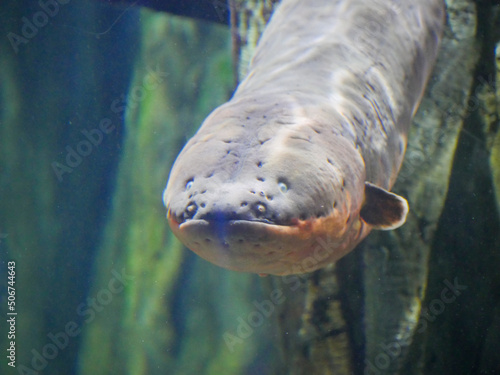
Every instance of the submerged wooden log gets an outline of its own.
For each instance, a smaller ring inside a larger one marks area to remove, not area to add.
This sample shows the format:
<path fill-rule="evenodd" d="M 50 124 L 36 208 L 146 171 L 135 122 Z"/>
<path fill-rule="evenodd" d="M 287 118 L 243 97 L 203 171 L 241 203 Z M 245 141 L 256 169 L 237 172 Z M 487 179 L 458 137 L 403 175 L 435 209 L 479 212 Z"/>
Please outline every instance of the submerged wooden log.
<path fill-rule="evenodd" d="M 477 14 L 475 4 L 470 1 L 447 2 L 447 25 L 436 67 L 410 131 L 407 153 L 397 182 L 393 190 L 408 198 L 411 210 L 406 224 L 399 230 L 392 233 L 376 233 L 363 244 L 364 257 L 365 329 L 366 344 L 365 369 L 378 374 L 398 374 L 405 361 L 415 336 L 420 333 L 422 321 L 421 313 L 427 308 L 423 304 L 426 294 L 429 256 L 432 249 L 436 229 L 445 203 L 456 147 L 464 119 L 467 115 L 467 102 L 478 58 L 476 35 Z"/>

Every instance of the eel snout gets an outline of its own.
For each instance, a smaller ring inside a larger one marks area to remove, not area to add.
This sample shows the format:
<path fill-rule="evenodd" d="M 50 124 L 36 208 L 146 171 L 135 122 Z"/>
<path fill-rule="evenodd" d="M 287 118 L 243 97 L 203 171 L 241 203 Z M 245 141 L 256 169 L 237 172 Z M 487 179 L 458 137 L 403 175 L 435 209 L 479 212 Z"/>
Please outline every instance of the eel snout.
<path fill-rule="evenodd" d="M 225 168 L 213 174 L 198 173 L 188 176 L 183 180 L 173 179 L 163 198 L 166 207 L 169 224 L 176 236 L 190 249 L 203 258 L 222 267 L 239 271 L 282 275 L 306 271 L 297 269 L 305 259 L 314 259 L 312 267 L 317 268 L 341 256 L 347 250 L 345 236 L 358 236 L 361 228 L 349 214 L 349 194 L 342 194 L 342 184 L 325 183 L 318 179 L 318 174 L 310 168 L 311 174 L 304 172 L 295 175 L 286 169 L 303 161 L 287 158 L 287 162 L 276 166 L 270 162 L 264 166 L 252 168 L 253 162 L 248 162 L 239 172 L 237 178 L 232 180 L 223 172 Z M 323 236 L 330 245 L 328 252 L 318 256 L 313 256 L 318 246 L 318 236 Z M 288 173 L 285 178 L 280 172 Z"/>
<path fill-rule="evenodd" d="M 291 223 L 294 215 L 291 208 L 287 210 L 286 206 L 291 205 L 286 196 L 288 187 L 284 182 L 278 181 L 274 183 L 267 183 L 258 180 L 256 184 L 248 185 L 237 183 L 232 183 L 215 186 L 202 178 L 191 178 L 186 184 L 184 190 L 178 193 L 174 201 L 165 203 L 169 210 L 169 214 L 177 223 L 181 224 L 193 220 L 203 220 L 213 222 L 223 222 L 234 220 L 256 221 L 281 225 L 287 225 Z"/>

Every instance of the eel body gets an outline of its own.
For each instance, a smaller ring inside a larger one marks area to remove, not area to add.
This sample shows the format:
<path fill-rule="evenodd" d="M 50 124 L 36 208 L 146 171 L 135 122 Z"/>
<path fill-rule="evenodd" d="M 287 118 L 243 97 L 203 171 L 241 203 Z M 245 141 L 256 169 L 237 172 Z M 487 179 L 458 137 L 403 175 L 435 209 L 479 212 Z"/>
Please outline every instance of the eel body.
<path fill-rule="evenodd" d="M 175 235 L 190 249 L 208 261 L 231 270 L 280 275 L 307 272 L 323 267 L 348 253 L 373 229 L 394 229 L 404 223 L 409 208 L 405 199 L 389 192 L 396 179 L 406 148 L 408 130 L 435 61 L 444 21 L 444 4 L 442 0 L 307 0 L 283 0 L 271 19 L 258 44 L 246 78 L 241 82 L 230 101 L 215 109 L 185 146 L 173 166 L 163 197 L 169 223 Z"/>

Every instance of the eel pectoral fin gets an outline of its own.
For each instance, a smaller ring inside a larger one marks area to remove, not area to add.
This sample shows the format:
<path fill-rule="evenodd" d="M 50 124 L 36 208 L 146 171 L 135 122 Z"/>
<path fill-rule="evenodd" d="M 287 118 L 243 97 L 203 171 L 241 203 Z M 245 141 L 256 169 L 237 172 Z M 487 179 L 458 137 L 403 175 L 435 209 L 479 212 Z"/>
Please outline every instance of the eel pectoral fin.
<path fill-rule="evenodd" d="M 363 206 L 360 213 L 361 219 L 375 229 L 384 230 L 390 230 L 398 228 L 405 223 L 409 208 L 408 203 L 406 199 L 368 182 L 365 182 L 365 197 Z"/>

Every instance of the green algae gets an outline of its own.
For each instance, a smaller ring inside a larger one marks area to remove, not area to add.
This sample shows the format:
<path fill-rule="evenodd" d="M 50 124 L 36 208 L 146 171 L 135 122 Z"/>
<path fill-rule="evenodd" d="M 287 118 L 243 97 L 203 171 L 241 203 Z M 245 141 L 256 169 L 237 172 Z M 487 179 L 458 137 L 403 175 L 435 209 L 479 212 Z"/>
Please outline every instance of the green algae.
<path fill-rule="evenodd" d="M 60 23 L 72 23 L 74 14 L 73 9 L 67 9 L 66 16 L 53 19 L 28 40 L 14 48 L 6 36 L 0 43 L 1 106 L 0 113 L 0 196 L 0 230 L 8 235 L 0 244 L 2 263 L 6 258 L 17 262 L 16 282 L 18 315 L 16 337 L 17 347 L 15 372 L 30 371 L 35 353 L 42 353 L 50 342 L 48 335 L 63 332 L 68 323 L 78 319 L 76 309 L 85 298 L 79 282 L 86 265 L 78 262 L 96 236 L 97 228 L 87 226 L 99 210 L 87 210 L 101 193 L 102 182 L 88 177 L 89 170 L 99 175 L 109 164 L 94 165 L 91 159 L 97 155 L 95 151 L 59 180 L 52 166 L 54 162 L 64 163 L 65 147 L 73 147 L 83 138 L 79 130 L 108 114 L 105 107 L 94 108 L 91 115 L 85 113 L 85 122 L 78 119 L 85 110 L 74 104 L 80 100 L 86 104 L 103 100 L 103 95 L 94 89 L 106 80 L 94 71 L 94 64 L 101 62 L 99 48 L 106 49 L 108 40 L 89 40 L 73 62 L 78 67 L 64 65 L 59 58 L 64 50 L 71 57 L 84 36 L 73 28 L 62 37 L 49 37 L 61 30 Z M 22 20 L 34 17 L 34 9 L 23 3 L 1 4 L 2 24 L 6 33 L 22 34 Z M 76 358 L 78 334 L 60 351 L 43 365 L 45 371 L 55 375 L 69 373 L 73 367 L 72 361 Z M 95 20 L 84 17 L 80 17 L 73 25 L 92 29 Z M 73 80 L 67 78 L 76 71 L 87 79 L 78 81 L 78 90 L 74 90 Z M 12 369 L 3 360 L 0 365 L 0 373 L 11 373 Z M 89 13 L 94 11 L 92 4 L 80 4 L 82 11 Z M 4 348 L 6 335 L 1 336 L 0 342 Z"/>
<path fill-rule="evenodd" d="M 142 45 L 129 90 L 129 102 L 125 117 L 126 133 L 114 196 L 112 214 L 107 224 L 105 237 L 96 262 L 94 293 L 109 279 L 110 270 L 124 268 L 134 279 L 119 296 L 86 329 L 81 356 L 80 374 L 155 374 L 174 373 L 185 374 L 218 373 L 244 374 L 246 368 L 255 359 L 258 333 L 229 349 L 224 339 L 224 332 L 235 333 L 238 323 L 237 316 L 244 316 L 253 309 L 251 302 L 255 287 L 252 281 L 256 277 L 222 270 L 190 254 L 169 231 L 161 198 L 171 166 L 183 143 L 199 126 L 210 110 L 227 100 L 233 86 L 231 69 L 229 32 L 226 28 L 171 16 L 142 11 Z M 146 82 L 158 82 L 148 89 L 144 87 Z"/>
<path fill-rule="evenodd" d="M 485 101 L 490 104 L 488 107 L 490 111 L 486 111 L 485 122 L 487 125 L 487 129 L 490 151 L 491 149 L 490 163 L 492 174 L 492 178 L 495 189 L 498 213 L 500 210 L 500 136 L 499 125 L 500 91 L 500 46 L 497 44 L 495 51 L 496 72 L 494 81 L 496 89 L 492 96 L 494 100 Z"/>

